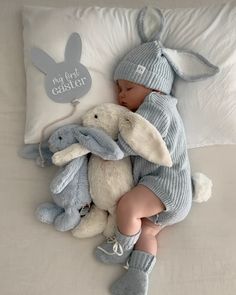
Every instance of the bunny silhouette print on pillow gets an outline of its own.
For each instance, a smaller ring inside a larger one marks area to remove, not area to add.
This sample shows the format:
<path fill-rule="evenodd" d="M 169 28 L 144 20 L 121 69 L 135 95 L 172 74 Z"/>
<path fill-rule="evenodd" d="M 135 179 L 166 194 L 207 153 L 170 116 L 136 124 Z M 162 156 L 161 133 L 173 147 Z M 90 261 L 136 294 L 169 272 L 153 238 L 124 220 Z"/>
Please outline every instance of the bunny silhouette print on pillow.
<path fill-rule="evenodd" d="M 85 66 L 80 63 L 81 54 L 82 50 L 82 42 L 80 37 L 78 33 L 72 33 L 66 45 L 65 52 L 65 60 L 59 63 L 56 63 L 53 58 L 40 48 L 32 48 L 31 53 L 31 58 L 33 63 L 39 70 L 45 74 L 45 89 L 48 96 L 54 101 L 58 103 L 68 103 L 83 96 L 90 90 L 92 82 L 89 72 Z"/>
<path fill-rule="evenodd" d="M 72 111 L 68 115 L 61 118 L 58 118 L 45 126 L 41 131 L 39 147 L 41 166 L 45 165 L 45 161 L 42 156 L 41 146 L 44 139 L 46 130 L 53 125 L 70 117 L 75 113 L 80 98 L 86 94 L 90 90 L 92 83 L 90 73 L 84 65 L 80 63 L 82 48 L 82 42 L 78 33 L 72 33 L 67 42 L 65 48 L 64 61 L 56 63 L 53 58 L 40 48 L 32 48 L 31 53 L 31 58 L 33 63 L 41 72 L 45 74 L 44 84 L 45 86 L 45 90 L 49 98 L 58 103 L 71 103 L 72 107 Z"/>

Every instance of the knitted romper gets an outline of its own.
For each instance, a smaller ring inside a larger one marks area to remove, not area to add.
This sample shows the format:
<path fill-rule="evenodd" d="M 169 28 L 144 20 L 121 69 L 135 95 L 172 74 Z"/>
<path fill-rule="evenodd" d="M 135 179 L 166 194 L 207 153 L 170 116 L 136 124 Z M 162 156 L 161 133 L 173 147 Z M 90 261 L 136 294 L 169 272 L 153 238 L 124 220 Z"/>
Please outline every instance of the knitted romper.
<path fill-rule="evenodd" d="M 160 133 L 166 144 L 170 154 L 173 163 L 172 167 L 159 166 L 148 161 L 134 154 L 135 153 L 119 135 L 118 143 L 127 156 L 130 155 L 133 168 L 134 185 L 141 184 L 147 187 L 162 201 L 165 206 L 166 210 L 149 218 L 153 222 L 164 227 L 181 221 L 186 217 L 190 210 L 192 202 L 192 195 L 191 176 L 185 137 L 184 127 L 176 106 L 177 100 L 173 97 L 169 95 L 162 95 L 152 91 L 145 99 L 136 112 L 155 126 Z"/>

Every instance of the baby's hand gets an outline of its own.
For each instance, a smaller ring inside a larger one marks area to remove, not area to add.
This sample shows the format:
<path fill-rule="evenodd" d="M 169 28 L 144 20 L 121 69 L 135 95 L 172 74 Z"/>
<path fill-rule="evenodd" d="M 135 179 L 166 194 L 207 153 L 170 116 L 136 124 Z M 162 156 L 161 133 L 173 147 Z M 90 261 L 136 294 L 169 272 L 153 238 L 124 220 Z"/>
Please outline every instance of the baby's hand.
<path fill-rule="evenodd" d="M 52 158 L 52 162 L 56 165 L 58 166 L 62 166 L 66 164 L 72 160 L 78 157 L 85 155 L 91 151 L 88 150 L 79 144 L 74 144 L 61 151 L 55 153 Z"/>

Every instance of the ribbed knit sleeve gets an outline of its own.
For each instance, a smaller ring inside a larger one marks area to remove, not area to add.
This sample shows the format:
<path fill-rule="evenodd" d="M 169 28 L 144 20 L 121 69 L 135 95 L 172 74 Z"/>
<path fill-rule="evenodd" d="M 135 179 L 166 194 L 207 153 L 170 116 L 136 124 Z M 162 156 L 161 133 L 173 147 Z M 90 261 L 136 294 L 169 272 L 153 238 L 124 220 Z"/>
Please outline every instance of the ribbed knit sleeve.
<path fill-rule="evenodd" d="M 176 104 L 174 97 L 159 95 L 155 92 L 153 92 L 146 97 L 144 101 L 136 112 L 151 123 L 151 124 L 155 126 L 160 133 L 163 139 L 165 139 L 169 129 L 171 117 L 170 105 Z M 124 153 L 125 157 L 129 156 L 133 156 L 138 155 L 132 149 L 124 140 L 121 135 L 118 135 L 118 139 L 117 143 L 121 149 Z"/>
<path fill-rule="evenodd" d="M 168 103 L 166 103 L 166 99 L 163 99 L 163 96 L 158 96 L 155 92 L 150 94 L 145 98 L 145 99 L 141 106 L 139 108 L 136 113 L 137 113 L 146 119 L 157 128 L 157 129 L 160 133 L 163 139 L 164 138 L 165 138 L 168 132 L 168 131 L 170 124 L 170 112 L 168 107 Z"/>
<path fill-rule="evenodd" d="M 170 123 L 170 120 L 168 108 L 168 104 L 163 100 L 163 96 L 157 96 L 156 92 L 149 94 L 136 112 L 137 113 L 154 125 L 160 133 L 163 139 L 167 134 Z M 122 135 L 118 135 L 118 142 L 117 142 L 119 146 L 124 153 L 125 157 L 137 155 L 132 149 L 124 140 L 121 136 Z"/>

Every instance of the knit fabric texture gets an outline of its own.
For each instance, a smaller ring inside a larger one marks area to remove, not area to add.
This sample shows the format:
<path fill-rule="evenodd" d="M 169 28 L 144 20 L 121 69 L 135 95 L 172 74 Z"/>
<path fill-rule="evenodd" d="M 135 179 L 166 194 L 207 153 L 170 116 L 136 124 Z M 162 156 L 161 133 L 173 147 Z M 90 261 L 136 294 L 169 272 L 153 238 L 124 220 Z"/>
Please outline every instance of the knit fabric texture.
<path fill-rule="evenodd" d="M 95 253 L 96 258 L 100 261 L 107 264 L 121 263 L 121 264 L 126 262 L 129 256 L 132 251 L 135 244 L 139 238 L 141 231 L 134 235 L 130 236 L 125 235 L 120 233 L 118 229 L 116 229 L 114 237 L 110 238 L 109 237 L 106 241 L 96 248 Z"/>
<path fill-rule="evenodd" d="M 123 58 L 117 66 L 114 73 L 114 80 L 125 80 L 139 84 L 151 89 L 160 91 L 166 94 L 170 94 L 174 78 L 174 72 L 167 59 L 162 53 L 162 49 L 159 41 L 153 41 L 151 42 L 143 43 L 132 50 Z"/>
<path fill-rule="evenodd" d="M 152 254 L 142 251 L 138 250 L 134 250 L 131 255 L 130 259 L 129 260 L 129 268 L 131 268 L 136 269 L 148 274 L 151 273 L 152 270 L 156 262 L 156 256 L 153 256 Z"/>
<path fill-rule="evenodd" d="M 149 278 L 149 274 L 154 266 L 156 261 L 156 257 L 148 253 L 141 251 L 136 250 L 132 252 L 129 262 L 129 267 L 127 272 L 112 285 L 111 290 L 112 295 L 147 295 L 148 290 Z"/>
<path fill-rule="evenodd" d="M 172 167 L 159 166 L 148 161 L 137 155 L 123 139 L 120 135 L 118 138 L 118 144 L 124 152 L 126 156 L 131 156 L 133 168 L 134 185 L 140 184 L 144 185 L 154 192 L 155 195 L 162 201 L 167 209 L 157 215 L 150 217 L 151 221 L 162 226 L 169 225 L 179 222 L 185 218 L 189 212 L 192 202 L 191 176 L 186 144 L 186 140 L 185 136 L 184 127 L 176 106 L 177 100 L 173 97 L 169 95 L 162 95 L 152 91 L 145 99 L 137 111 L 137 112 L 155 126 L 160 133 L 165 142 L 170 153 L 173 164 Z"/>

